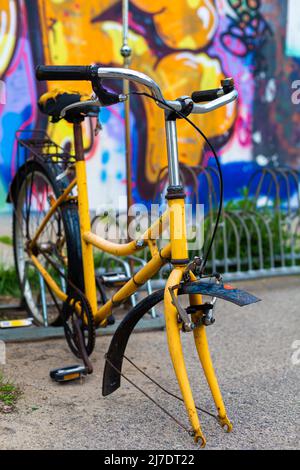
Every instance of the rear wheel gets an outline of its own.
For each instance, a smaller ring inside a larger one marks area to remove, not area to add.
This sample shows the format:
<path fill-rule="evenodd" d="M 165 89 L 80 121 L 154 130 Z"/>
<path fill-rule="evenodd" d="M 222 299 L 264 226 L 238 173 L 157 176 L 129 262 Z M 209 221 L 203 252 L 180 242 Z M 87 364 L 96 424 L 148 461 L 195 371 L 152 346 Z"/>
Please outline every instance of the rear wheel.
<path fill-rule="evenodd" d="M 13 238 L 15 262 L 21 290 L 25 306 L 29 314 L 34 318 L 34 322 L 39 325 L 45 324 L 45 312 L 47 313 L 48 325 L 62 324 L 60 314 L 63 308 L 63 304 L 44 282 L 42 277 L 33 264 L 29 255 L 27 248 L 41 222 L 51 207 L 51 202 L 59 197 L 69 182 L 65 179 L 56 181 L 56 176 L 62 171 L 59 164 L 53 164 L 31 161 L 22 167 L 16 177 L 12 196 L 14 205 L 13 222 Z M 38 240 L 36 256 L 47 271 L 66 294 L 70 296 L 72 283 L 84 293 L 84 283 L 83 276 L 79 218 L 76 203 L 70 201 L 62 204 L 48 222 Z"/>

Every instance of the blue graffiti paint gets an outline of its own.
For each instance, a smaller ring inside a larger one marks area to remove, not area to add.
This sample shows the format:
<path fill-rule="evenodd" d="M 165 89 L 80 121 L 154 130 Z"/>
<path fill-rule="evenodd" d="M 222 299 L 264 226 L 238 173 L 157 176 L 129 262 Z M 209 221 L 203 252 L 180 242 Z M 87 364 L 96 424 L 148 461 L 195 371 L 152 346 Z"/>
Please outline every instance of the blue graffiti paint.
<path fill-rule="evenodd" d="M 102 182 L 106 182 L 107 180 L 107 172 L 106 170 L 102 170 L 100 174 L 101 183 Z"/>
<path fill-rule="evenodd" d="M 106 149 L 102 154 L 102 162 L 105 166 L 109 161 L 109 157 L 110 159 L 109 153 Z"/>

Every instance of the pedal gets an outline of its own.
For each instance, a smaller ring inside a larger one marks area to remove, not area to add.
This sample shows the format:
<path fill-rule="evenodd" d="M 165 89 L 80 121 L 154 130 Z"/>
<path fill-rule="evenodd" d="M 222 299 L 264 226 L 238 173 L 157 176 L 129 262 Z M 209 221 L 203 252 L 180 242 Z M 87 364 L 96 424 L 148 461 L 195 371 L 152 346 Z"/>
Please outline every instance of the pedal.
<path fill-rule="evenodd" d="M 51 370 L 50 373 L 50 378 L 53 380 L 57 382 L 65 382 L 72 381 L 80 379 L 88 374 L 88 368 L 83 365 L 71 365 L 73 366 L 68 366 Z"/>
<path fill-rule="evenodd" d="M 108 288 L 121 287 L 127 283 L 130 279 L 125 273 L 120 273 L 112 272 L 110 273 L 106 273 L 100 276 L 98 276 L 99 280 Z"/>

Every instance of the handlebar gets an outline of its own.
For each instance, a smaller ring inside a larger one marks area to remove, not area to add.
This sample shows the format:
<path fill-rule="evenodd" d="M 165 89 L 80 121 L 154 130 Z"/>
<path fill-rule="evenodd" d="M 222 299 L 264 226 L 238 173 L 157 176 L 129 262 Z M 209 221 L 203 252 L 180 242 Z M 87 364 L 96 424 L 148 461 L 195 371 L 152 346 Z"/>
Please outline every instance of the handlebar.
<path fill-rule="evenodd" d="M 165 100 L 159 86 L 155 81 L 145 74 L 131 69 L 110 67 L 99 67 L 95 65 L 89 66 L 49 66 L 39 65 L 36 70 L 36 78 L 41 81 L 44 80 L 77 80 L 75 81 L 85 80 L 93 82 L 97 79 L 111 79 L 128 80 L 132 82 L 137 83 L 146 87 L 151 91 L 152 95 L 157 101 L 157 105 L 165 110 L 171 107 L 175 110 L 180 112 L 184 109 L 182 99 L 171 101 Z M 231 88 L 227 86 L 217 90 L 209 90 L 206 92 L 195 92 L 192 94 L 193 104 L 191 113 L 196 114 L 204 114 L 212 111 L 237 99 L 238 95 L 232 84 Z M 204 101 L 204 97 L 208 99 L 206 104 L 195 104 L 200 101 Z M 102 98 L 98 95 L 100 102 Z M 119 102 L 125 99 L 120 98 Z M 198 100 L 199 96 L 202 99 Z M 122 95 L 115 95 L 121 97 Z"/>
<path fill-rule="evenodd" d="M 36 76 L 37 80 L 41 81 L 48 80 L 57 80 L 61 81 L 68 80 L 72 81 L 73 80 L 79 81 L 84 80 L 88 81 L 97 76 L 97 72 L 98 68 L 97 66 L 51 66 L 39 65 L 36 69 Z"/>
<path fill-rule="evenodd" d="M 193 101 L 193 102 L 197 103 L 204 102 L 212 101 L 224 95 L 224 93 L 223 88 L 217 88 L 219 89 L 215 89 L 200 91 L 196 91 L 192 93 L 191 97 Z"/>

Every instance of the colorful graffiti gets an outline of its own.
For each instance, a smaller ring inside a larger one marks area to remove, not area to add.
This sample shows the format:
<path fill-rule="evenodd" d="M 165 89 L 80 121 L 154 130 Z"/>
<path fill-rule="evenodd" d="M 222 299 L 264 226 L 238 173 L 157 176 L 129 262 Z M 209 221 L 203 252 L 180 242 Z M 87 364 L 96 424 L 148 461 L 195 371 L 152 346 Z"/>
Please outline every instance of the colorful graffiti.
<path fill-rule="evenodd" d="M 160 86 L 167 99 L 189 94 L 195 90 L 217 87 L 224 76 L 234 76 L 240 96 L 239 103 L 216 111 L 209 116 L 200 116 L 193 118 L 218 149 L 224 167 L 227 197 L 234 197 L 245 183 L 249 172 L 253 165 L 282 161 L 298 165 L 299 114 L 289 99 L 282 103 L 282 96 L 290 93 L 290 80 L 300 69 L 297 59 L 286 57 L 281 44 L 285 37 L 286 7 L 283 1 L 233 0 L 130 0 L 130 44 L 133 50 L 131 67 L 150 75 Z M 34 69 L 37 64 L 79 64 L 100 63 L 104 65 L 123 65 L 120 50 L 122 39 L 121 0 L 0 0 L 0 74 L 6 86 L 6 104 L 0 104 L 0 209 L 4 209 L 4 194 L 16 169 L 16 154 L 15 131 L 19 129 L 45 128 L 54 140 L 69 148 L 72 144 L 72 128 L 64 120 L 54 126 L 37 112 L 36 103 L 38 96 L 46 90 L 58 86 L 90 92 L 89 85 L 82 83 L 37 83 L 34 78 Z M 102 132 L 97 137 L 93 136 L 93 122 L 86 122 L 84 130 L 87 166 L 91 191 L 90 195 L 92 207 L 96 208 L 103 203 L 113 203 L 117 197 L 125 194 L 124 107 L 119 105 L 101 111 Z M 167 163 L 162 112 L 148 98 L 134 97 L 131 101 L 131 120 L 132 154 L 134 174 L 132 181 L 135 201 L 151 201 L 159 172 Z M 190 165 L 207 164 L 210 155 L 203 142 L 185 122 L 178 121 L 180 161 Z M 121 84 L 109 83 L 110 88 L 120 89 Z"/>

